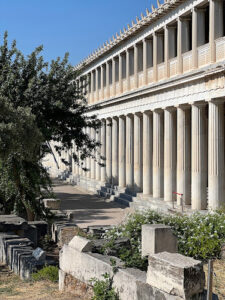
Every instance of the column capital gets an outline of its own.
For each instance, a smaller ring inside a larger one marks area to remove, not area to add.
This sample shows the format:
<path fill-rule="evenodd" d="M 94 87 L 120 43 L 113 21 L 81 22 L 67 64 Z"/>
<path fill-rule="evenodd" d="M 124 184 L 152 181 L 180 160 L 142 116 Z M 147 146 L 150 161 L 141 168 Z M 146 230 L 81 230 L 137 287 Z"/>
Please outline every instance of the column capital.
<path fill-rule="evenodd" d="M 153 111 L 149 110 L 146 110 L 142 112 L 143 114 L 152 115 Z"/>
<path fill-rule="evenodd" d="M 152 112 L 159 113 L 163 113 L 164 110 L 161 108 L 157 108 L 152 110 L 154 111 Z"/>
<path fill-rule="evenodd" d="M 176 107 L 174 106 L 167 106 L 162 108 L 164 109 L 162 110 L 171 111 L 175 111 L 176 109 Z"/>
<path fill-rule="evenodd" d="M 179 104 L 175 105 L 176 108 L 180 108 L 184 110 L 189 109 L 191 108 L 191 104 L 185 103 L 187 104 Z"/>
<path fill-rule="evenodd" d="M 189 102 L 190 105 L 199 107 L 203 107 L 207 105 L 207 103 L 202 101 L 197 101 L 195 102 L 194 100 L 193 102 Z"/>
<path fill-rule="evenodd" d="M 216 104 L 223 104 L 225 102 L 225 98 L 221 98 L 223 97 L 219 98 L 212 98 L 206 99 L 206 102 L 212 102 Z"/>

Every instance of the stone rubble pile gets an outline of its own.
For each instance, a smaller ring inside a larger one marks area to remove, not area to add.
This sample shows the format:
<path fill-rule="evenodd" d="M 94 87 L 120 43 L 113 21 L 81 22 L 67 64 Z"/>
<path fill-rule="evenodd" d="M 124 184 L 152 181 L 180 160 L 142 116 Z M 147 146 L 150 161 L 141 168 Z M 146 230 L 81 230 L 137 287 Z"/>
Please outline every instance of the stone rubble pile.
<path fill-rule="evenodd" d="M 29 279 L 32 273 L 38 269 L 45 265 L 45 251 L 39 248 L 36 248 L 40 238 L 45 236 L 47 233 L 48 224 L 44 221 L 38 221 L 28 222 L 21 218 L 15 215 L 0 215 L 0 263 L 8 265 L 11 270 L 20 276 L 21 279 Z"/>

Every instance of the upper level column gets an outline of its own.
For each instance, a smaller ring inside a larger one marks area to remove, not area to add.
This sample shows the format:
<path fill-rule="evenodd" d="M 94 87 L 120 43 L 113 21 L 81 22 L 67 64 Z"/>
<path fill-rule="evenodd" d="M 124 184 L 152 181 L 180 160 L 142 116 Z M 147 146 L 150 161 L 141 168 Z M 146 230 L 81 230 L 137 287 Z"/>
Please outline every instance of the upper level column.
<path fill-rule="evenodd" d="M 122 93 L 123 93 L 123 89 L 122 74 L 122 54 L 120 54 L 119 57 L 119 92 Z"/>
<path fill-rule="evenodd" d="M 157 47 L 158 49 L 157 44 L 157 34 L 155 31 L 153 34 L 153 81 L 157 81 L 158 77 L 157 72 Z"/>
<path fill-rule="evenodd" d="M 143 39 L 143 84 L 146 85 L 147 85 L 147 78 L 148 80 L 147 71 L 147 43 L 146 39 Z"/>
<path fill-rule="evenodd" d="M 183 70 L 183 66 L 182 53 L 182 20 L 180 16 L 177 21 L 177 53 L 178 69 L 178 74 L 182 74 Z"/>
<path fill-rule="evenodd" d="M 198 61 L 197 44 L 197 8 L 193 8 L 192 13 L 192 68 L 195 69 L 198 67 Z"/>
<path fill-rule="evenodd" d="M 216 60 L 216 54 L 215 37 L 215 1 L 218 1 L 216 0 L 209 0 L 209 35 L 210 54 L 210 58 L 211 62 L 215 62 Z"/>
<path fill-rule="evenodd" d="M 116 94 L 116 60 L 114 57 L 112 60 L 112 95 L 115 96 Z"/>
<path fill-rule="evenodd" d="M 134 46 L 134 88 L 138 88 L 138 47 L 136 43 Z"/>
<path fill-rule="evenodd" d="M 127 91 L 131 90 L 130 89 L 130 56 L 129 49 L 127 49 L 126 52 L 126 75 L 127 87 Z"/>
<path fill-rule="evenodd" d="M 105 66 L 101 65 L 101 98 L 103 101 L 104 97 L 104 67 Z"/>
<path fill-rule="evenodd" d="M 94 101 L 94 74 L 92 70 L 91 73 L 91 98 L 90 96 L 91 101 L 89 102 L 93 103 Z"/>
<path fill-rule="evenodd" d="M 99 72 L 98 68 L 96 68 L 95 74 L 96 80 L 95 81 L 96 89 L 95 87 L 96 92 L 96 96 L 95 99 L 96 97 L 95 101 L 98 101 L 99 99 Z"/>
<path fill-rule="evenodd" d="M 110 96 L 110 89 L 109 76 L 110 78 L 109 73 L 109 63 L 107 60 L 106 65 L 106 96 L 105 94 L 106 98 L 109 98 Z"/>

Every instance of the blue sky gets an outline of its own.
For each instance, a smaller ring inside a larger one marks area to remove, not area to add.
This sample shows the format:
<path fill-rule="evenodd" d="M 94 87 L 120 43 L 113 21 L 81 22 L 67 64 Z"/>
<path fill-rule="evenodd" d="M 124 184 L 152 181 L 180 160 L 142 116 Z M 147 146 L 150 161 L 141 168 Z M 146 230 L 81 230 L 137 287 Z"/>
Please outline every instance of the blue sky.
<path fill-rule="evenodd" d="M 6 29 L 9 34 L 9 40 L 16 39 L 18 47 L 23 53 L 28 54 L 37 46 L 43 44 L 44 48 L 43 54 L 45 59 L 49 61 L 59 56 L 63 56 L 67 50 L 70 54 L 70 62 L 74 65 L 87 56 L 91 52 L 126 25 L 132 21 L 136 16 L 140 16 L 140 12 L 144 12 L 147 6 L 150 10 L 151 3 L 155 4 L 156 0 L 60 0 L 0 0 L 0 39 Z"/>

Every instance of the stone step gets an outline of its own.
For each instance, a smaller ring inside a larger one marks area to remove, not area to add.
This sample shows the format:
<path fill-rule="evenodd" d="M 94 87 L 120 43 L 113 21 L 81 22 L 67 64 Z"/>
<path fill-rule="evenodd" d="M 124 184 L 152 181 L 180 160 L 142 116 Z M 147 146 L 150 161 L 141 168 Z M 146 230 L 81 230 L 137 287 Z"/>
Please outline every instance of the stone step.
<path fill-rule="evenodd" d="M 119 196 L 121 198 L 127 200 L 131 202 L 133 201 L 133 196 L 129 194 L 125 193 L 120 193 Z"/>
<path fill-rule="evenodd" d="M 133 203 L 128 200 L 117 196 L 114 196 L 114 201 L 126 207 L 130 207 L 130 204 Z"/>

